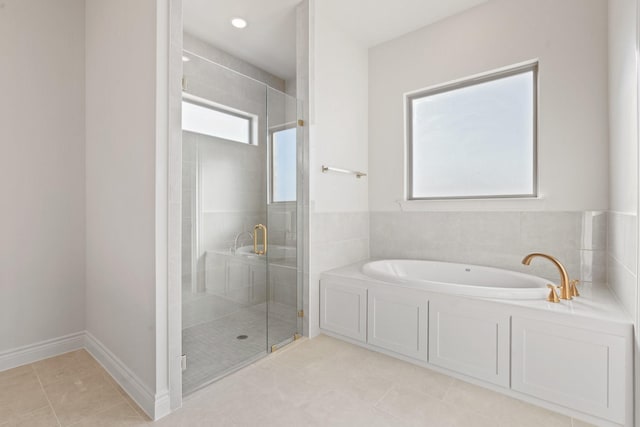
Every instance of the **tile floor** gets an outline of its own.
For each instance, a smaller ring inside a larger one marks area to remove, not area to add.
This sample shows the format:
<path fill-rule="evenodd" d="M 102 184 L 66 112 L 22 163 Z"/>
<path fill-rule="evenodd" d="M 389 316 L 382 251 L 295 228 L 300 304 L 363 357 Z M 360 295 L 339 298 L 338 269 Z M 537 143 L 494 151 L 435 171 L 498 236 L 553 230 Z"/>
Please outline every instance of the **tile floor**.
<path fill-rule="evenodd" d="M 267 324 L 267 303 L 252 304 L 241 304 L 222 297 L 205 293 L 192 293 L 187 286 L 183 286 L 183 302 L 182 319 L 183 351 L 187 356 L 187 368 L 183 375 L 183 394 L 189 394 L 213 380 L 266 353 L 271 344 L 278 344 L 293 337 L 297 324 L 296 307 L 269 302 L 269 320 Z M 239 335 L 246 335 L 247 339 L 237 340 Z"/>
<path fill-rule="evenodd" d="M 183 373 L 183 393 L 188 394 L 210 381 L 251 360 L 266 354 L 270 344 L 279 344 L 287 339 L 291 339 L 296 331 L 295 312 L 295 307 L 290 308 L 292 315 L 288 322 L 274 315 L 270 316 L 268 326 L 266 316 L 266 303 L 255 306 L 239 308 L 234 312 L 213 320 L 183 329 L 183 351 L 187 356 L 187 369 Z M 237 336 L 246 336 L 246 339 L 238 339 Z"/>
<path fill-rule="evenodd" d="M 28 365 L 0 372 L 0 427 L 18 426 L 31 427 L 68 426 L 82 427 L 97 426 L 123 426 L 138 423 L 142 426 L 148 420 L 137 407 L 104 370 L 85 350 L 79 350 Z"/>
<path fill-rule="evenodd" d="M 225 426 L 385 426 L 476 427 L 584 427 L 588 424 L 374 352 L 325 336 L 310 340 L 299 340 L 264 359 L 197 392 L 185 400 L 183 408 L 157 422 L 148 421 L 89 355 L 83 350 L 0 373 L 0 426 L 152 426 L 175 427 Z"/>

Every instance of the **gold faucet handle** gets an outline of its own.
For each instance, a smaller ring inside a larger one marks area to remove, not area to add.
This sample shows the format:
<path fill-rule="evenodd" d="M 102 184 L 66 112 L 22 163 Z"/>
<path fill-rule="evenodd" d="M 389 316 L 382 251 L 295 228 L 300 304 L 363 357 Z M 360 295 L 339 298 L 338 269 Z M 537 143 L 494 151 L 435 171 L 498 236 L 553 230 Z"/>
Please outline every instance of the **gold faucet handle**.
<path fill-rule="evenodd" d="M 569 283 L 570 289 L 570 293 L 572 297 L 575 297 L 580 296 L 580 295 L 577 289 L 577 285 L 579 282 L 579 280 L 575 279 L 577 280 L 571 280 Z"/>
<path fill-rule="evenodd" d="M 547 301 L 555 303 L 559 303 L 560 301 L 559 297 L 556 291 L 556 286 L 555 286 L 551 284 L 547 284 L 547 286 L 550 290 L 549 294 L 547 298 Z"/>

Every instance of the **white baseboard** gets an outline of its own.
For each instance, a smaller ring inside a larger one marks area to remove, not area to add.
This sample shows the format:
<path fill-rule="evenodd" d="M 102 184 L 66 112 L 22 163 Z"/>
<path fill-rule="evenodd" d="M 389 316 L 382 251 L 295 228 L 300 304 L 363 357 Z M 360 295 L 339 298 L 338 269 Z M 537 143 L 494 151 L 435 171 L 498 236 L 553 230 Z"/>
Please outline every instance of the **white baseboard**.
<path fill-rule="evenodd" d="M 118 358 L 105 346 L 96 338 L 90 333 L 86 331 L 85 347 L 90 354 L 94 357 L 122 388 L 139 406 L 152 420 L 158 419 L 168 414 L 170 409 L 168 392 L 159 394 L 155 394 L 146 386 L 142 380 L 138 377 Z"/>
<path fill-rule="evenodd" d="M 80 349 L 85 347 L 85 331 L 75 333 L 25 346 L 5 351 L 0 353 L 0 372 L 5 370 L 32 363 L 72 351 Z"/>
<path fill-rule="evenodd" d="M 84 348 L 90 353 L 150 418 L 155 420 L 167 415 L 171 412 L 169 391 L 167 390 L 155 394 L 118 358 L 96 338 L 90 332 L 84 331 L 6 351 L 0 353 L 0 372 L 9 369 L 32 363 L 68 352 Z"/>

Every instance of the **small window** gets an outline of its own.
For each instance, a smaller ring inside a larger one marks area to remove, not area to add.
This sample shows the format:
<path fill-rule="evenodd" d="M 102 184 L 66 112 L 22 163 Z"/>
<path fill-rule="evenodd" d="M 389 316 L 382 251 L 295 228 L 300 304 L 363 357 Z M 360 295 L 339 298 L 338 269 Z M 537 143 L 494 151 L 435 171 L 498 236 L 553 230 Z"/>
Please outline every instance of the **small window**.
<path fill-rule="evenodd" d="M 296 200 L 296 143 L 297 128 L 293 127 L 287 129 L 272 131 L 272 138 L 271 152 L 272 160 L 272 177 L 271 184 L 272 202 L 287 202 Z"/>
<path fill-rule="evenodd" d="M 183 130 L 236 142 L 247 144 L 254 144 L 252 136 L 252 118 L 233 112 L 207 105 L 204 103 L 193 102 L 189 100 L 182 100 L 182 126 Z"/>
<path fill-rule="evenodd" d="M 533 197 L 537 195 L 536 161 L 537 63 L 409 95 L 407 101 L 408 169 L 408 199 L 500 198 L 505 197 Z"/>

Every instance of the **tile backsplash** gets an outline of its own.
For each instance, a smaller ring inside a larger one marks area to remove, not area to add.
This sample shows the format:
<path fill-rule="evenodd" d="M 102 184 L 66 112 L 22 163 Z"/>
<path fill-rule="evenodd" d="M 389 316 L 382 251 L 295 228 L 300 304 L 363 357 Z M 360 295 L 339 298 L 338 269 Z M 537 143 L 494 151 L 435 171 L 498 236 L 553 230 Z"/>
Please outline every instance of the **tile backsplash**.
<path fill-rule="evenodd" d="M 604 283 L 606 279 L 607 213 L 598 211 L 560 212 L 370 212 L 370 253 L 372 258 L 402 258 L 425 259 L 485 265 L 533 274 L 555 281 L 559 278 L 557 270 L 552 264 L 543 260 L 536 260 L 529 266 L 522 265 L 521 259 L 530 252 L 542 252 L 555 256 L 564 264 L 571 278 L 578 278 L 582 281 Z"/>

